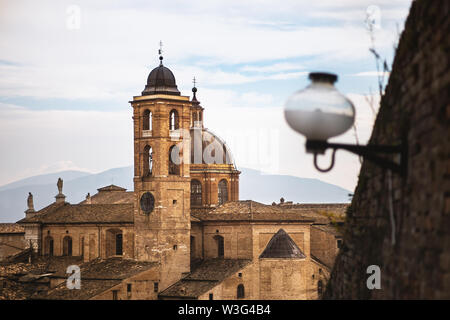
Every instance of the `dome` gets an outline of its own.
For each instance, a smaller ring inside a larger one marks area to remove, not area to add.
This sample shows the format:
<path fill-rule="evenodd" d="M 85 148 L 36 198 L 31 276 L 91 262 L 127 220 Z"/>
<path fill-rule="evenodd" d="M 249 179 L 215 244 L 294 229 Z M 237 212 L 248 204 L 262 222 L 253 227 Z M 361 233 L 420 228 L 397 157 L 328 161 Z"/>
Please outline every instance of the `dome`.
<path fill-rule="evenodd" d="M 162 59 L 160 65 L 152 70 L 149 75 L 147 80 L 147 84 L 142 94 L 143 95 L 161 94 L 174 95 L 180 95 L 179 91 L 176 84 L 175 78 L 171 70 L 162 65 Z"/>
<path fill-rule="evenodd" d="M 220 164 L 232 165 L 236 170 L 236 166 L 230 149 L 222 139 L 207 129 L 201 128 L 190 128 L 191 142 L 191 164 L 207 164 L 211 165 Z M 208 155 L 211 159 L 207 159 Z"/>

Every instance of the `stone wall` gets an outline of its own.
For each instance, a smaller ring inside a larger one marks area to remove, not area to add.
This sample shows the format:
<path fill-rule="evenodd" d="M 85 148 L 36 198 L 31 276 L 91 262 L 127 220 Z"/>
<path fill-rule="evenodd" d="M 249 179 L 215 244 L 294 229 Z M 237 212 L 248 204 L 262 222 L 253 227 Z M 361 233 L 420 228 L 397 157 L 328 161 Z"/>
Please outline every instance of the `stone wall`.
<path fill-rule="evenodd" d="M 404 177 L 380 168 L 366 161 L 363 164 L 351 206 L 348 211 L 343 246 L 338 256 L 324 297 L 334 299 L 412 299 L 435 299 L 450 298 L 450 106 L 449 102 L 450 84 L 449 60 L 450 44 L 448 36 L 450 21 L 450 2 L 445 0 L 437 1 L 418 0 L 413 2 L 396 54 L 388 85 L 383 97 L 370 142 L 374 144 L 400 144 L 403 133 L 407 135 L 408 155 L 408 170 Z M 369 265 L 378 265 L 381 269 L 381 289 L 369 290 L 365 284 L 369 275 L 366 271 Z"/>

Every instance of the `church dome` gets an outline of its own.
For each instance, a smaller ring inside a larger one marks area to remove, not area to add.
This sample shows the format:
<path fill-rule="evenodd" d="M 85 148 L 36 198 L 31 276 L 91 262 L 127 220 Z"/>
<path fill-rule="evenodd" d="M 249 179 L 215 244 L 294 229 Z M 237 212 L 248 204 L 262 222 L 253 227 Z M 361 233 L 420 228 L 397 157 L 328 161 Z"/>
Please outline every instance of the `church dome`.
<path fill-rule="evenodd" d="M 205 164 L 214 165 L 218 164 L 231 165 L 236 170 L 236 166 L 231 151 L 227 144 L 219 137 L 208 129 L 202 128 L 190 128 L 191 142 L 191 164 Z M 205 155 L 211 157 L 211 159 L 205 159 Z"/>
<path fill-rule="evenodd" d="M 163 94 L 170 95 L 180 95 L 179 91 L 176 84 L 175 78 L 171 70 L 166 67 L 162 65 L 162 57 L 160 57 L 161 62 L 159 66 L 153 69 L 150 73 L 147 80 L 147 84 L 142 94 L 143 95 Z"/>

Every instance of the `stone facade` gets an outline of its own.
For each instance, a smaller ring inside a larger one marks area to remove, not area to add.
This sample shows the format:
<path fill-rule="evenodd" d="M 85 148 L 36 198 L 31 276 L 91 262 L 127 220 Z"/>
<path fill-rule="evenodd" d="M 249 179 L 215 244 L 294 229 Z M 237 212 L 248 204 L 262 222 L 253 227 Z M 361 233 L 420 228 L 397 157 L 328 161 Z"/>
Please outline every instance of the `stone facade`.
<path fill-rule="evenodd" d="M 150 73 L 146 88 L 141 96 L 135 96 L 132 101 L 134 132 L 134 192 L 128 192 L 123 188 L 112 185 L 98 189 L 98 193 L 77 204 L 66 203 L 62 190 L 62 179 L 58 183 L 58 194 L 54 203 L 27 216 L 17 223 L 25 228 L 24 237 L 41 259 L 60 260 L 60 271 L 56 273 L 44 265 L 24 280 L 39 283 L 39 294 L 30 297 L 40 299 L 294 299 L 317 299 L 321 293 L 318 289 L 328 276 L 337 249 L 331 244 L 336 238 L 335 234 L 315 236 L 314 225 L 328 225 L 341 215 L 345 205 L 303 205 L 288 203 L 281 205 L 266 205 L 248 200 L 239 202 L 239 174 L 229 149 L 219 137 L 203 127 L 204 110 L 194 94 L 194 99 L 179 94 L 173 74 L 161 64 Z M 78 291 L 65 288 L 66 272 L 64 268 L 74 263 L 70 258 L 78 258 L 81 270 L 82 289 Z M 317 240 L 324 244 L 311 244 Z"/>
<path fill-rule="evenodd" d="M 325 296 L 329 299 L 450 299 L 450 293 L 450 74 L 448 34 L 450 30 L 450 1 L 437 1 L 415 0 L 412 5 L 396 54 L 388 84 L 382 99 L 370 143 L 389 145 L 400 143 L 405 134 L 408 148 L 407 174 L 403 176 L 389 172 L 364 160 L 357 187 L 347 216 L 343 248 L 337 258 Z M 381 271 L 381 289 L 369 290 L 365 283 L 369 276 L 366 272 L 369 265 L 378 265 Z"/>

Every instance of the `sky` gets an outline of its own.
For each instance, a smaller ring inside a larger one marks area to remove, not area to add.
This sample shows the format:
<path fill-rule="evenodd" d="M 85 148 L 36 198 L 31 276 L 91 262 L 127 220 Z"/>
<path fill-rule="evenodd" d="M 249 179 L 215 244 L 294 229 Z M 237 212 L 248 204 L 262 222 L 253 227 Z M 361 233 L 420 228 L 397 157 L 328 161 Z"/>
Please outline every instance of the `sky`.
<path fill-rule="evenodd" d="M 373 44 L 382 58 L 390 65 L 412 0 L 323 0 L 313 1 L 293 0 L 161 1 L 157 0 L 107 1 L 10 1 L 0 0 L 0 186 L 29 176 L 66 170 L 80 170 L 95 173 L 109 169 L 133 164 L 132 110 L 128 102 L 143 91 L 149 72 L 159 64 L 158 51 L 161 40 L 163 44 L 164 65 L 172 70 L 182 95 L 191 95 L 193 76 L 197 79 L 197 97 L 205 109 L 204 125 L 225 140 L 232 150 L 237 166 L 257 169 L 268 173 L 320 179 L 353 191 L 357 182 L 360 165 L 359 157 L 344 151 L 337 151 L 335 168 L 327 173 L 321 173 L 314 168 L 312 155 L 305 152 L 305 139 L 287 126 L 283 112 L 284 103 L 294 92 L 308 85 L 308 72 L 323 71 L 336 73 L 339 77 L 336 87 L 354 103 L 356 110 L 356 129 L 330 140 L 335 142 L 366 143 L 369 139 L 378 106 L 378 75 L 375 60 L 369 49 Z M 368 14 L 374 20 L 373 43 L 365 21 Z M 327 167 L 330 154 L 326 153 L 318 162 Z"/>

